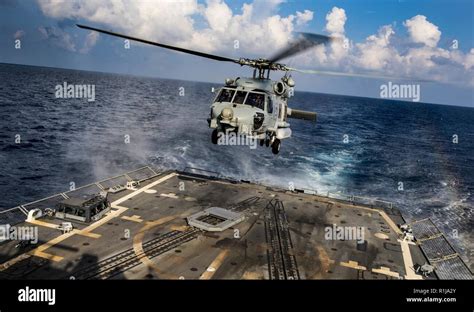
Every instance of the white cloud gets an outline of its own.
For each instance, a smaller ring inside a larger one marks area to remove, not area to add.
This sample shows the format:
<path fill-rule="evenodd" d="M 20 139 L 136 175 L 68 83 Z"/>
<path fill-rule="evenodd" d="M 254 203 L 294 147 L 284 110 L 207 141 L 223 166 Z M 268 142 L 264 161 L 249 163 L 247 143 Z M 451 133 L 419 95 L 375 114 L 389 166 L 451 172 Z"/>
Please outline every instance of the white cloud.
<path fill-rule="evenodd" d="M 300 30 L 313 20 L 314 14 L 311 10 L 298 11 L 291 14 L 281 15 L 278 10 L 282 0 L 255 0 L 250 3 L 244 3 L 241 8 L 231 7 L 222 0 L 207 0 L 205 4 L 198 4 L 197 0 L 156 2 L 150 1 L 118 0 L 92 0 L 85 2 L 78 0 L 37 0 L 41 9 L 45 15 L 58 19 L 72 19 L 124 33 L 165 43 L 223 55 L 270 57 L 274 52 L 283 47 L 292 39 L 295 30 Z M 375 71 L 383 75 L 408 76 L 474 85 L 474 48 L 468 54 L 458 50 L 443 49 L 437 46 L 441 36 L 441 31 L 423 15 L 417 15 L 403 22 L 404 29 L 397 34 L 393 25 L 385 25 L 361 42 L 355 43 L 347 37 L 345 30 L 348 17 L 343 8 L 334 7 L 325 15 L 326 23 L 325 30 L 331 35 L 340 39 L 327 46 L 319 46 L 293 59 L 293 64 L 303 66 L 353 72 Z M 55 43 L 71 51 L 76 51 L 75 46 L 70 36 L 57 30 L 46 31 L 46 27 L 43 31 L 49 37 L 54 36 Z M 85 53 L 93 47 L 97 40 L 96 35 L 89 34 L 80 52 Z M 239 51 L 234 49 L 236 39 L 239 45 Z"/>
<path fill-rule="evenodd" d="M 426 16 L 421 15 L 417 15 L 407 20 L 403 23 L 407 28 L 411 40 L 416 43 L 422 43 L 430 47 L 435 47 L 440 39 L 441 33 L 436 25 L 433 24 L 428 21 L 427 20 Z"/>
<path fill-rule="evenodd" d="M 382 26 L 377 35 L 370 35 L 364 43 L 358 44 L 352 62 L 355 66 L 364 70 L 375 70 L 384 74 L 427 79 L 442 82 L 460 84 L 468 86 L 474 86 L 473 71 L 470 65 L 470 55 L 458 50 L 452 50 L 436 47 L 441 35 L 437 26 L 427 21 L 424 16 L 418 15 L 404 22 L 409 42 L 423 43 L 423 46 L 414 46 L 399 39 L 395 43 L 391 40 L 396 34 L 391 25 Z"/>
<path fill-rule="evenodd" d="M 174 41 L 187 39 L 194 32 L 192 15 L 199 13 L 199 8 L 196 0 L 180 1 L 163 1 L 159 3 L 152 1 L 114 0 L 92 0 L 88 1 L 74 0 L 38 0 L 39 6 L 44 14 L 51 17 L 61 19 L 67 18 L 72 19 L 82 19 L 90 22 L 103 24 L 120 31 L 126 31 L 135 35 L 149 38 L 155 40 L 162 38 L 170 39 Z"/>
<path fill-rule="evenodd" d="M 367 37 L 363 42 L 353 43 L 345 34 L 345 25 L 347 18 L 343 9 L 335 7 L 326 15 L 326 30 L 331 35 L 342 39 L 333 43 L 327 47 L 321 46 L 295 58 L 295 63 L 308 68 L 313 67 L 345 72 L 370 72 L 387 76 L 422 78 L 441 82 L 458 84 L 470 86 L 474 86 L 474 48 L 468 54 L 458 50 L 438 48 L 437 44 L 440 39 L 441 33 L 437 26 L 427 21 L 426 17 L 419 15 L 405 21 L 404 26 L 408 36 L 402 33 L 397 35 L 392 25 L 385 25 L 379 28 L 378 32 Z"/>
<path fill-rule="evenodd" d="M 269 57 L 272 52 L 286 45 L 296 27 L 303 26 L 313 19 L 313 12 L 308 10 L 285 16 L 281 16 L 277 14 L 271 15 L 267 13 L 275 10 L 275 6 L 282 1 L 276 1 L 268 2 L 256 1 L 250 4 L 243 4 L 240 14 L 235 14 L 224 1 L 218 0 L 209 0 L 202 11 L 203 15 L 207 21 L 208 27 L 200 30 L 196 30 L 191 39 L 189 46 L 206 51 L 224 51 L 229 52 L 233 50 L 236 39 L 239 44 L 239 51 L 243 51 L 240 56 L 256 55 L 260 57 Z M 262 6 L 263 3 L 269 6 L 263 15 L 258 14 L 262 11 L 256 12 L 258 8 Z"/>
<path fill-rule="evenodd" d="M 336 38 L 339 40 L 331 42 L 329 49 L 327 49 L 328 53 L 326 60 L 334 65 L 342 62 L 349 52 L 350 47 L 350 43 L 348 39 L 345 35 L 345 24 L 347 20 L 347 17 L 344 9 L 336 7 L 333 7 L 331 11 L 326 15 L 326 25 L 325 29 L 331 36 Z M 317 53 L 321 53 L 318 50 Z"/>
<path fill-rule="evenodd" d="M 92 31 L 86 36 L 86 38 L 85 42 L 83 46 L 80 50 L 81 51 L 79 52 L 84 54 L 89 52 L 92 47 L 96 44 L 99 37 L 99 33 Z"/>
<path fill-rule="evenodd" d="M 204 15 L 210 27 L 218 32 L 224 32 L 228 27 L 230 21 L 233 15 L 232 11 L 225 3 L 218 0 L 209 0 L 207 7 L 204 12 Z"/>
<path fill-rule="evenodd" d="M 474 48 L 471 48 L 470 53 L 466 55 L 465 60 L 462 62 L 465 69 L 474 69 Z"/>
<path fill-rule="evenodd" d="M 326 23 L 326 29 L 330 34 L 335 35 L 343 35 L 345 30 L 344 27 L 347 19 L 346 14 L 344 9 L 336 7 L 333 7 L 333 9 L 326 16 L 327 25 Z"/>
<path fill-rule="evenodd" d="M 242 13 L 235 13 L 223 0 L 209 0 L 203 5 L 198 4 L 196 0 L 178 1 L 165 1 L 157 3 L 152 1 L 115 0 L 89 1 L 85 2 L 78 0 L 37 0 L 44 15 L 56 18 L 80 19 L 105 25 L 109 28 L 129 34 L 179 46 L 197 49 L 207 52 L 230 51 L 234 48 L 234 41 L 238 40 L 243 56 L 249 53 L 265 57 L 268 53 L 285 45 L 288 41 L 296 27 L 300 27 L 311 21 L 313 17 L 313 12 L 308 10 L 285 16 L 274 14 L 283 0 L 256 0 L 250 4 L 244 3 L 241 9 Z M 206 24 L 204 27 L 195 27 L 197 17 L 202 17 Z"/>
<path fill-rule="evenodd" d="M 75 44 L 70 35 L 66 32 L 58 28 L 53 27 L 49 27 L 39 26 L 38 30 L 44 39 L 50 40 L 54 45 L 60 48 L 73 52 L 77 51 L 76 50 Z"/>
<path fill-rule="evenodd" d="M 308 10 L 304 10 L 304 12 L 296 12 L 296 25 L 299 26 L 307 24 L 309 22 L 313 19 L 314 14 L 312 11 Z"/>
<path fill-rule="evenodd" d="M 361 68 L 373 70 L 381 70 L 386 69 L 391 64 L 400 62 L 400 57 L 398 52 L 394 47 L 390 45 L 390 39 L 395 33 L 391 25 L 385 25 L 380 28 L 377 35 L 372 35 L 366 38 L 366 41 L 362 43 L 356 44 L 356 49 L 355 53 L 354 64 Z"/>

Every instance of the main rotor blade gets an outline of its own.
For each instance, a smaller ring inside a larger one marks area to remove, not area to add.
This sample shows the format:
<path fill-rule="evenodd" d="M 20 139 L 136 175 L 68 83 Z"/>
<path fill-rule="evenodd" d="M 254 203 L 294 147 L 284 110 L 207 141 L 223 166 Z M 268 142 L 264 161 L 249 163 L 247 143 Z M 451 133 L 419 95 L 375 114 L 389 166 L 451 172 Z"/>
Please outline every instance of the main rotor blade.
<path fill-rule="evenodd" d="M 376 79 L 381 79 L 404 80 L 410 80 L 418 82 L 432 82 L 432 80 L 423 79 L 410 77 L 399 77 L 379 75 L 368 74 L 364 74 L 348 73 L 328 71 L 312 70 L 304 70 L 288 67 L 287 68 L 288 70 L 303 73 L 311 74 L 328 75 L 333 76 L 352 77 L 356 77 Z"/>
<path fill-rule="evenodd" d="M 325 44 L 335 39 L 334 38 L 323 35 L 308 33 L 300 33 L 301 37 L 287 47 L 285 48 L 269 59 L 272 62 L 276 62 L 280 60 L 299 53 L 304 51 L 310 48 L 320 44 Z"/>
<path fill-rule="evenodd" d="M 109 35 L 131 40 L 164 48 L 181 52 L 198 56 L 219 61 L 238 63 L 238 60 L 220 56 L 214 55 L 192 50 L 182 48 L 163 44 L 126 35 L 121 34 L 96 28 L 84 25 L 76 24 L 80 28 L 95 31 Z"/>

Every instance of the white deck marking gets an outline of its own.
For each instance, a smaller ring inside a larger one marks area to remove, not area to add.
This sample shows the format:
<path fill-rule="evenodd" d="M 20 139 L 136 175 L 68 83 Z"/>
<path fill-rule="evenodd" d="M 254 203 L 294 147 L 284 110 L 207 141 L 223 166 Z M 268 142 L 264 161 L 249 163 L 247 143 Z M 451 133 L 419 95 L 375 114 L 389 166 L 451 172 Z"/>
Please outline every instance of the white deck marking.
<path fill-rule="evenodd" d="M 173 193 L 169 193 L 167 194 L 161 193 L 160 196 L 171 198 L 176 199 L 180 198 L 175 194 Z"/>
<path fill-rule="evenodd" d="M 112 208 L 116 208 L 113 206 L 117 206 L 123 202 L 153 187 L 173 177 L 179 175 L 176 173 L 171 173 L 146 186 L 135 191 L 115 201 L 111 204 Z"/>

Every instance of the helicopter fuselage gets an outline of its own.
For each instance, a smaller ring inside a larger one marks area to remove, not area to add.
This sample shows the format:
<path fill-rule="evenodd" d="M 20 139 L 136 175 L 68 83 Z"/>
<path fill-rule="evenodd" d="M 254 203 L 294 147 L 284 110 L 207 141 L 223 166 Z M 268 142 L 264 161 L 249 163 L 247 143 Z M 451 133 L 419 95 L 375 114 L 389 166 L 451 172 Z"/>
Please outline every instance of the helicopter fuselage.
<path fill-rule="evenodd" d="M 237 135 L 245 136 L 256 139 L 265 140 L 270 144 L 276 139 L 280 140 L 291 137 L 290 125 L 286 120 L 287 115 L 286 112 L 288 99 L 287 94 L 276 94 L 274 90 L 277 89 L 274 84 L 282 84 L 269 79 L 253 78 L 238 78 L 236 79 L 226 79 L 226 85 L 219 89 L 213 103 L 212 102 L 210 117 L 208 120 L 210 128 L 215 128 L 213 138 L 217 133 L 221 135 L 233 132 Z"/>
<path fill-rule="evenodd" d="M 272 146 L 272 152 L 277 155 L 280 150 L 281 140 L 291 137 L 290 124 L 286 121 L 288 117 L 292 118 L 315 121 L 317 113 L 288 108 L 288 99 L 293 91 L 294 81 L 288 73 L 292 71 L 302 71 L 277 62 L 314 46 L 331 42 L 333 38 L 322 35 L 303 33 L 300 39 L 279 52 L 269 59 L 263 58 L 254 59 L 242 58 L 236 59 L 178 47 L 84 25 L 76 24 L 80 28 L 98 32 L 163 48 L 223 62 L 229 62 L 243 66 L 253 67 L 253 78 L 245 78 L 227 79 L 224 87 L 220 89 L 211 107 L 211 113 L 208 119 L 209 126 L 214 129 L 212 136 L 212 142 L 218 145 L 218 135 L 232 133 L 260 140 L 261 145 Z M 269 80 L 270 71 L 284 71 L 285 75 L 278 81 Z"/>

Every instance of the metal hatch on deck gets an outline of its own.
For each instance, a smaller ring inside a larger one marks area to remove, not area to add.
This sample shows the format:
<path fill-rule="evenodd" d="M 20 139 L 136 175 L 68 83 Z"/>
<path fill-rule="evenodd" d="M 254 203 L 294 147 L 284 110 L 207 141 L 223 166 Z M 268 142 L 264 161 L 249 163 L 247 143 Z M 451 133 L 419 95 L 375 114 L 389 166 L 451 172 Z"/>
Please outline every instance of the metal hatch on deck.
<path fill-rule="evenodd" d="M 217 232 L 223 231 L 241 222 L 245 218 L 243 214 L 237 213 L 232 211 L 217 207 L 211 207 L 188 217 L 187 220 L 189 225 L 206 231 Z"/>

